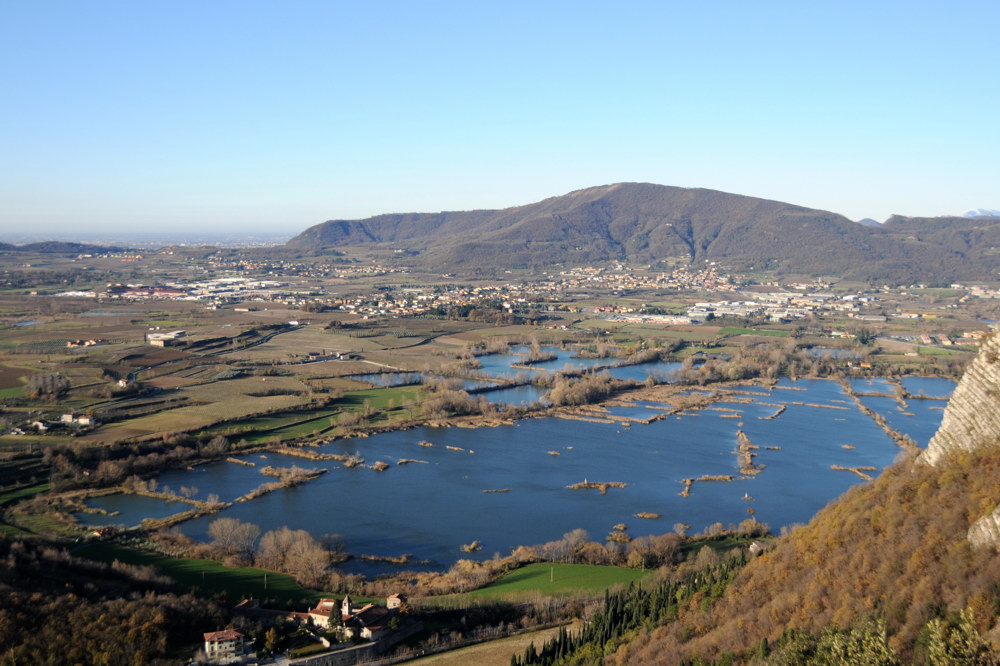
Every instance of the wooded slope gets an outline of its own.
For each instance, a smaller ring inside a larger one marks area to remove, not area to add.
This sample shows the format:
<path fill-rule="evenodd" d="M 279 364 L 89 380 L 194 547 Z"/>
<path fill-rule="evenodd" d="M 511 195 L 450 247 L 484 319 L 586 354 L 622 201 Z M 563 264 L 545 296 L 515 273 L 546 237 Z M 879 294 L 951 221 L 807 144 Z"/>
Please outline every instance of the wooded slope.
<path fill-rule="evenodd" d="M 529 205 L 500 210 L 382 215 L 362 220 L 332 220 L 307 229 L 287 243 L 286 248 L 306 253 L 355 246 L 382 246 L 415 254 L 410 263 L 459 271 L 477 268 L 541 267 L 615 261 L 654 265 L 663 260 L 698 264 L 716 261 L 732 270 L 769 269 L 798 274 L 823 274 L 894 283 L 924 282 L 941 284 L 960 279 L 985 279 L 995 276 L 1000 263 L 994 248 L 1000 246 L 1000 218 L 940 218 L 930 222 L 896 218 L 883 227 L 863 226 L 835 213 L 780 202 L 704 189 L 690 189 L 643 183 L 623 183 L 580 190 Z"/>

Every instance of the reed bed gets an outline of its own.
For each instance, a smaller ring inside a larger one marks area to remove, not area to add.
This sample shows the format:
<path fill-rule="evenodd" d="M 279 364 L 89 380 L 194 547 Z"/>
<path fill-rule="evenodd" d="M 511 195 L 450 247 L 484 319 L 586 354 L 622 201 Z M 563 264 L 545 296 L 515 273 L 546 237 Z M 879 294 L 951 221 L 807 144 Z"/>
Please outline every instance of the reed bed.
<path fill-rule="evenodd" d="M 749 438 L 741 429 L 736 432 L 738 446 L 737 450 L 740 474 L 750 476 L 757 475 L 762 471 L 763 467 L 754 463 L 755 451 L 760 448 L 753 444 Z"/>
<path fill-rule="evenodd" d="M 567 486 L 567 488 L 575 490 L 588 489 L 599 489 L 602 495 L 606 495 L 609 488 L 624 488 L 628 485 L 623 482 L 590 482 L 585 480 L 585 481 Z"/>
<path fill-rule="evenodd" d="M 766 416 L 758 417 L 758 419 L 763 420 L 773 420 L 777 418 L 786 411 L 788 405 L 780 405 L 776 411 L 770 415 Z"/>
<path fill-rule="evenodd" d="M 854 473 L 863 479 L 869 481 L 873 480 L 873 477 L 865 472 L 876 471 L 877 467 L 871 466 L 850 467 L 833 464 L 835 465 L 831 465 L 831 469 L 841 471 L 849 471 Z"/>

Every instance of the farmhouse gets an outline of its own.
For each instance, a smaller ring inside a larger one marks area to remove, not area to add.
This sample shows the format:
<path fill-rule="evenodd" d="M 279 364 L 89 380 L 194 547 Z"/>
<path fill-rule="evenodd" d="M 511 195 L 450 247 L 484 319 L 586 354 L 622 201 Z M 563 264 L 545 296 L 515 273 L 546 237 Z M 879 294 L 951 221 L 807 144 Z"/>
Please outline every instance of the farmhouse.
<path fill-rule="evenodd" d="M 60 418 L 60 422 L 64 424 L 76 424 L 82 426 L 93 426 L 95 422 L 92 416 L 86 415 L 78 415 L 71 413 L 63 413 Z"/>
<path fill-rule="evenodd" d="M 242 656 L 243 652 L 243 634 L 237 631 L 229 629 L 227 630 L 205 633 L 204 637 L 206 654 L 209 660 L 215 662 L 234 660 Z"/>
<path fill-rule="evenodd" d="M 147 333 L 146 338 L 148 344 L 161 347 L 169 346 L 175 343 L 181 338 L 186 337 L 186 331 L 182 330 L 178 330 L 174 331 L 161 333 Z"/>
<path fill-rule="evenodd" d="M 367 604 L 359 609 L 355 608 L 348 594 L 339 604 L 336 599 L 328 598 L 321 599 L 315 608 L 308 610 L 310 618 L 316 626 L 326 629 L 338 628 L 344 640 L 359 638 L 371 641 L 379 641 L 394 631 L 390 626 L 390 621 L 404 607 L 406 600 L 405 595 L 395 594 L 387 598 L 386 607 Z"/>

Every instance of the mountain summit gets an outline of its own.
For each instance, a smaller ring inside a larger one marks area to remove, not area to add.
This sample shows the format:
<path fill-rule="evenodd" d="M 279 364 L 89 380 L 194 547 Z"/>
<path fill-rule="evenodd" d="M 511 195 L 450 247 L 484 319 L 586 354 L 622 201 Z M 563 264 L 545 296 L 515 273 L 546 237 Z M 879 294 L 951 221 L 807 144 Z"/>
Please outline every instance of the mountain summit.
<path fill-rule="evenodd" d="M 414 265 L 461 270 L 548 266 L 616 261 L 652 265 L 662 262 L 696 264 L 716 262 L 732 270 L 772 270 L 797 274 L 823 274 L 896 283 L 934 282 L 993 277 L 997 262 L 991 255 L 974 256 L 967 233 L 943 243 L 938 232 L 920 231 L 932 237 L 925 241 L 908 228 L 908 218 L 893 217 L 884 227 L 864 227 L 839 214 L 786 203 L 704 189 L 690 189 L 643 183 L 622 183 L 579 190 L 531 204 L 505 209 L 452 212 L 387 214 L 360 220 L 333 220 L 311 227 L 289 241 L 285 247 L 302 253 L 356 246 L 384 247 L 408 253 Z M 937 218 L 942 228 L 959 219 L 966 224 L 994 226 L 986 240 L 1000 245 L 1000 220 Z"/>
<path fill-rule="evenodd" d="M 990 209 L 981 209 L 974 209 L 968 210 L 962 213 L 961 217 L 969 218 L 970 217 L 1000 217 L 1000 210 Z"/>

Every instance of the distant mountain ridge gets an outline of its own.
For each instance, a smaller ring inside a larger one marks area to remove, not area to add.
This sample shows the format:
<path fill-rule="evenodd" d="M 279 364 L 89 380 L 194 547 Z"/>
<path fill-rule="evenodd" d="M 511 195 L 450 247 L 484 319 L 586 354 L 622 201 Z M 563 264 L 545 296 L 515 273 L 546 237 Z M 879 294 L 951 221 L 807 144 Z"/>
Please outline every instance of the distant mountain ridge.
<path fill-rule="evenodd" d="M 981 209 L 976 209 L 968 210 L 962 213 L 961 217 L 1000 217 L 1000 210 L 979 208 Z"/>
<path fill-rule="evenodd" d="M 108 247 L 74 242 L 56 241 L 42 241 L 21 245 L 17 245 L 6 243 L 0 243 L 0 252 L 15 252 L 49 254 L 100 254 L 123 251 L 123 248 L 115 247 Z"/>
<path fill-rule="evenodd" d="M 880 227 L 858 224 L 839 214 L 775 201 L 705 189 L 691 189 L 644 183 L 621 183 L 579 190 L 531 204 L 499 210 L 387 214 L 360 220 L 332 220 L 309 228 L 286 243 L 287 248 L 305 254 L 354 246 L 380 246 L 408 253 L 412 265 L 460 271 L 525 267 L 534 268 L 613 261 L 654 265 L 662 261 L 698 264 L 714 261 L 731 270 L 769 269 L 792 274 L 834 275 L 847 278 L 894 283 L 947 283 L 962 279 L 995 279 L 1000 262 L 994 253 L 1000 246 L 1000 218 L 892 218 Z"/>

